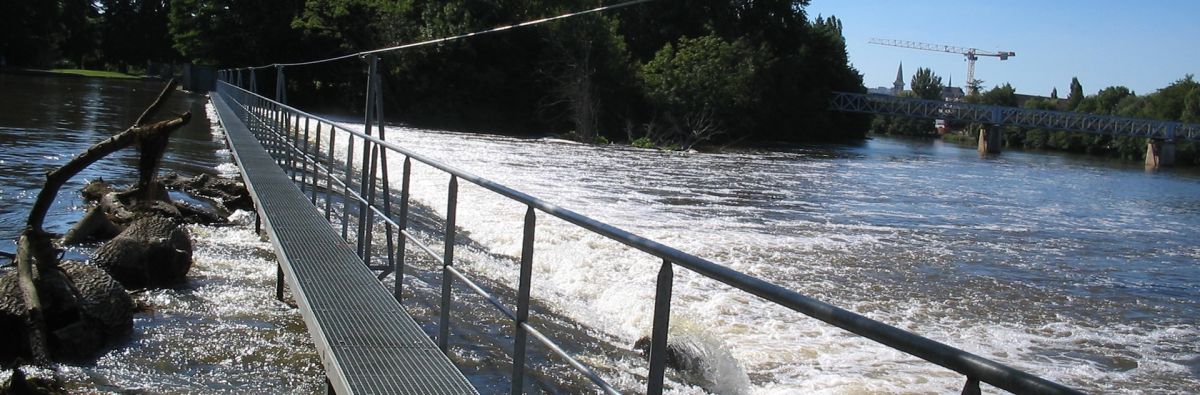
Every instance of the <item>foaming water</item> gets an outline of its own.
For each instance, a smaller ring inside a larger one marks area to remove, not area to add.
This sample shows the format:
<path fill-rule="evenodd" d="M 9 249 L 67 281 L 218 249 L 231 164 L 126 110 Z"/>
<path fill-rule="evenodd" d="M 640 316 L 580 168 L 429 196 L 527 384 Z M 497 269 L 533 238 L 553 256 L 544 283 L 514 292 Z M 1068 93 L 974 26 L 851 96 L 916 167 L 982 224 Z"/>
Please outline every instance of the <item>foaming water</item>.
<path fill-rule="evenodd" d="M 624 229 L 839 306 L 1085 391 L 1186 393 L 1198 387 L 1200 292 L 1194 287 L 1200 268 L 1196 268 L 1194 231 L 1200 223 L 1200 177 L 1188 172 L 1151 173 L 1109 162 L 1051 154 L 1010 152 L 994 158 L 980 158 L 972 149 L 932 142 L 875 139 L 860 145 L 717 153 L 682 153 L 388 127 L 388 139 L 426 155 Z M 705 338 L 749 377 L 749 393 L 947 392 L 961 389 L 963 377 L 678 268 L 675 274 L 672 323 L 687 323 L 676 335 Z M 658 260 L 541 214 L 536 239 L 533 297 L 625 348 L 650 331 Z M 514 289 L 518 275 L 512 263 L 520 253 L 523 206 L 464 182 L 459 191 L 457 224 L 491 254 L 467 254 L 458 265 Z M 412 183 L 414 200 L 444 215 L 448 175 L 415 163 Z M 620 359 L 595 362 L 617 371 L 613 380 L 635 389 L 645 364 Z M 675 382 L 679 391 L 700 390 Z M 399 174 L 399 160 L 393 161 L 391 174 Z"/>
<path fill-rule="evenodd" d="M 175 289 L 136 292 L 132 297 L 144 310 L 135 315 L 133 336 L 102 354 L 93 364 L 56 366 L 72 393 L 313 393 L 323 391 L 323 370 L 297 310 L 273 299 L 275 263 L 272 247 L 254 234 L 251 214 L 240 212 L 233 215 L 233 226 L 189 226 L 194 246 L 193 264 L 187 283 Z M 15 251 L 14 242 L 43 183 L 43 173 L 62 165 L 89 146 L 129 127 L 162 88 L 162 82 L 125 81 L 0 75 L 0 144 L 0 250 Z M 238 174 L 206 97 L 177 92 L 164 104 L 161 114 L 192 112 L 192 122 L 172 134 L 162 169 L 188 176 L 205 173 L 233 176 Z M 94 164 L 64 185 L 46 220 L 48 231 L 63 233 L 83 215 L 85 206 L 77 191 L 90 179 L 102 178 L 117 186 L 129 185 L 136 178 L 136 152 L 127 148 Z M 94 246 L 70 247 L 66 257 L 87 260 Z"/>
<path fill-rule="evenodd" d="M 324 389 L 323 373 L 313 345 L 294 309 L 274 299 L 275 261 L 272 245 L 260 240 L 251 226 L 243 222 L 233 227 L 189 226 L 194 242 L 194 262 L 187 285 L 177 289 L 155 290 L 134 294 L 134 300 L 150 310 L 135 316 L 133 335 L 129 342 L 108 352 L 91 366 L 65 366 L 61 367 L 75 391 L 89 388 L 113 391 L 140 391 L 156 393 L 270 393 L 286 389 L 294 393 L 315 393 Z M 234 214 L 246 219 L 251 213 Z"/>

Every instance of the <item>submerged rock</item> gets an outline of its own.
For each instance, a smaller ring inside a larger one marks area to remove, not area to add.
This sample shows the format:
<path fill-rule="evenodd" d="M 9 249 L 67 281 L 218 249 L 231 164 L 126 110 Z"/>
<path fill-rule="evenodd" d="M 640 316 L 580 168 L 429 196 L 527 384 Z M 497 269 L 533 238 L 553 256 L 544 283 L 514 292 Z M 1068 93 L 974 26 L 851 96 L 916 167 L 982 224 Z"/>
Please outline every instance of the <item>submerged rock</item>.
<path fill-rule="evenodd" d="M 128 335 L 132 329 L 133 302 L 122 285 L 102 269 L 77 261 L 63 261 L 55 268 L 44 272 L 38 285 L 39 295 L 42 299 L 47 331 L 47 347 L 52 359 L 60 361 L 78 361 L 93 357 L 105 348 Z M 24 318 L 25 307 L 18 281 L 16 271 L 9 271 L 0 276 L 0 333 L 5 339 L 0 345 L 0 364 L 10 364 L 19 358 L 26 359 L 30 357 L 27 329 Z"/>
<path fill-rule="evenodd" d="M 128 288 L 135 289 L 150 287 L 170 287 L 184 283 L 192 262 L 192 242 L 186 229 L 173 220 L 157 216 L 148 216 L 136 220 L 122 233 L 96 250 L 92 262 L 106 271 Z"/>

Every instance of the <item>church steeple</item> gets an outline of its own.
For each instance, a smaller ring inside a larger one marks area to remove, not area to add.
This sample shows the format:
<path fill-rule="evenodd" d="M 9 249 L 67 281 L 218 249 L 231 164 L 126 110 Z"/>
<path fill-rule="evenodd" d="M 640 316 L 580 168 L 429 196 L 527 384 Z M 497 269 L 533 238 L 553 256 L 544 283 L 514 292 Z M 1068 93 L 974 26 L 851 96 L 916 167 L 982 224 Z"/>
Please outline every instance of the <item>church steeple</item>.
<path fill-rule="evenodd" d="M 894 83 L 892 88 L 892 92 L 894 95 L 898 95 L 904 91 L 904 85 L 905 85 L 903 77 L 903 65 L 901 61 L 897 73 L 896 79 Z"/>

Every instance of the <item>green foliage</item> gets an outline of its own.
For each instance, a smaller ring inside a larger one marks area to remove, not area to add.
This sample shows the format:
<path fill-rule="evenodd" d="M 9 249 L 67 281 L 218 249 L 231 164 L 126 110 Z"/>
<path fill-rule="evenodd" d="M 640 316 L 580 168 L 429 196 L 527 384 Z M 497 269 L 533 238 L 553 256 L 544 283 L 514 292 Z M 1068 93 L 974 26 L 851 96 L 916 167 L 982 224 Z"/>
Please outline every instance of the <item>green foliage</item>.
<path fill-rule="evenodd" d="M 55 2 L 43 0 L 0 0 L 0 15 L 4 22 L 0 30 L 0 55 L 8 65 L 33 66 L 43 66 L 49 64 L 53 55 L 52 51 L 58 40 L 55 34 L 59 12 Z"/>
<path fill-rule="evenodd" d="M 1017 107 L 1017 100 L 1015 90 L 1010 84 L 1007 83 L 1003 85 L 995 87 L 983 94 L 978 98 L 979 102 L 983 104 L 1011 107 Z"/>
<path fill-rule="evenodd" d="M 679 114 L 708 112 L 717 114 L 728 122 L 736 123 L 733 118 L 744 116 L 757 101 L 754 84 L 759 72 L 767 66 L 764 53 L 749 47 L 744 41 L 727 42 L 714 36 L 705 36 L 696 39 L 682 38 L 677 45 L 669 44 L 660 50 L 653 59 L 642 68 L 642 74 L 647 94 L 652 103 L 668 111 Z"/>
<path fill-rule="evenodd" d="M 1073 77 L 1070 86 L 1070 90 L 1066 105 L 1066 110 L 1073 111 L 1077 108 L 1084 97 L 1083 89 L 1082 86 L 1076 77 Z"/>
<path fill-rule="evenodd" d="M 928 68 L 918 68 L 910 83 L 911 89 L 917 98 L 929 100 L 940 100 L 942 91 L 944 87 L 941 77 L 937 76 Z"/>
<path fill-rule="evenodd" d="M 649 149 L 651 148 L 655 148 L 654 142 L 648 137 L 644 136 L 632 141 L 630 144 L 635 147 L 640 148 L 645 148 Z"/>
<path fill-rule="evenodd" d="M 937 132 L 934 121 L 929 119 L 921 119 L 906 117 L 894 116 L 876 115 L 871 124 L 871 132 L 878 134 L 910 136 L 923 136 L 930 137 L 937 136 Z"/>

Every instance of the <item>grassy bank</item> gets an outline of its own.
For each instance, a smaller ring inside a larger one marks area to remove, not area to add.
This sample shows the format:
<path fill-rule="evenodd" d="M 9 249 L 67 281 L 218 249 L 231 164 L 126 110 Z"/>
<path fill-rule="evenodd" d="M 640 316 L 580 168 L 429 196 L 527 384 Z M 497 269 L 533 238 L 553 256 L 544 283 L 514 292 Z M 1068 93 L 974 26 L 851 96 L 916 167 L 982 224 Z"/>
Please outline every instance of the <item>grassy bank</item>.
<path fill-rule="evenodd" d="M 88 70 L 80 69 L 55 69 L 46 71 L 49 73 L 56 74 L 73 75 L 86 77 L 103 78 L 130 79 L 137 79 L 142 77 L 133 75 L 109 71 Z"/>

